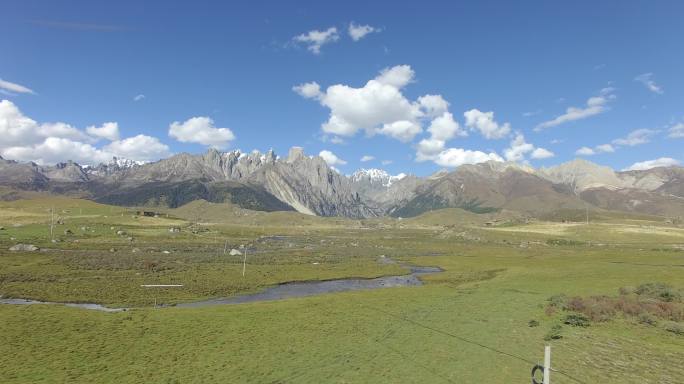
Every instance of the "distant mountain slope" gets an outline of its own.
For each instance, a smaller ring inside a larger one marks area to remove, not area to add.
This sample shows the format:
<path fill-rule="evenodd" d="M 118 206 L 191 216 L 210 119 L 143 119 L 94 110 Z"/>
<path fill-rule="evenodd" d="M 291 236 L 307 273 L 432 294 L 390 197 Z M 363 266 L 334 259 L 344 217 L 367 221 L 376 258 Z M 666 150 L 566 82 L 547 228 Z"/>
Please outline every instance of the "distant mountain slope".
<path fill-rule="evenodd" d="M 551 210 L 581 207 L 583 203 L 579 198 L 570 193 L 561 186 L 557 186 L 535 174 L 533 169 L 512 163 L 487 162 L 475 165 L 465 165 L 450 173 L 433 176 L 417 188 L 415 196 L 404 204 L 394 207 L 390 212 L 392 216 L 401 217 L 415 216 L 430 210 L 446 208 L 459 208 L 476 213 L 486 213 L 505 208 L 531 214 L 537 214 Z"/>
<path fill-rule="evenodd" d="M 492 162 L 461 166 L 450 172 L 443 170 L 425 178 L 402 174 L 393 176 L 381 169 L 362 169 L 347 177 L 328 166 L 321 157 L 305 155 L 301 148 L 293 147 L 286 158 L 279 158 L 273 151 L 245 153 L 238 151 L 222 152 L 212 149 L 197 155 L 183 153 L 152 163 L 145 164 L 119 159 L 93 167 L 84 167 L 70 161 L 51 166 L 0 159 L 0 185 L 24 191 L 43 191 L 87 198 L 108 203 L 124 205 L 148 205 L 176 207 L 198 199 L 221 203 L 229 202 L 244 208 L 269 211 L 278 210 L 293 210 L 310 215 L 363 218 L 380 216 L 411 217 L 436 209 L 459 208 L 475 213 L 485 213 L 507 210 L 526 215 L 545 217 L 556 211 L 578 211 L 593 207 L 645 215 L 684 216 L 684 167 L 657 168 L 641 171 L 618 171 L 583 160 L 575 160 L 549 168 L 534 169 L 528 166 L 507 162 Z"/>

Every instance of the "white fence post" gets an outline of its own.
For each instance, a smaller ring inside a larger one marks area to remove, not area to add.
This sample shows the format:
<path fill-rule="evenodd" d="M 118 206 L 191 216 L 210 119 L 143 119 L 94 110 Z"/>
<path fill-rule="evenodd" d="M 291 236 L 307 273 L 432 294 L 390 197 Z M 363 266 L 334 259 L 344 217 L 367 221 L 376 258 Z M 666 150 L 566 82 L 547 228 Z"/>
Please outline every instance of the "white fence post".
<path fill-rule="evenodd" d="M 544 361 L 543 380 L 543 384 L 550 384 L 551 359 L 551 347 L 549 346 L 545 346 Z"/>

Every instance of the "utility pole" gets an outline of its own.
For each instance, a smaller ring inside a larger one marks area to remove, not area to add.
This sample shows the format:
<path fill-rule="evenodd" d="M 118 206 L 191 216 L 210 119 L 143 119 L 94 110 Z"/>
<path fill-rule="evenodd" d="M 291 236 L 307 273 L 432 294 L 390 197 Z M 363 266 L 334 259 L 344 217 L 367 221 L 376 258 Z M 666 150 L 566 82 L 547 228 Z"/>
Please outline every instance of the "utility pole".
<path fill-rule="evenodd" d="M 531 374 L 532 378 L 531 383 L 534 384 L 550 384 L 550 380 L 551 362 L 550 363 L 551 357 L 551 346 L 545 346 L 544 355 L 544 361 L 543 366 L 538 364 L 533 367 Z M 541 371 L 543 378 L 541 383 L 536 380 L 536 372 Z"/>
<path fill-rule="evenodd" d="M 51 240 L 54 240 L 54 229 L 53 231 L 54 223 L 54 207 L 51 207 L 51 219 L 50 230 L 50 234 Z"/>
<path fill-rule="evenodd" d="M 545 346 L 544 361 L 543 380 L 543 384 L 550 384 L 551 359 L 551 347 L 549 346 Z"/>
<path fill-rule="evenodd" d="M 248 249 L 246 246 L 244 250 L 243 266 L 242 277 L 244 278 L 246 270 L 246 261 Z"/>

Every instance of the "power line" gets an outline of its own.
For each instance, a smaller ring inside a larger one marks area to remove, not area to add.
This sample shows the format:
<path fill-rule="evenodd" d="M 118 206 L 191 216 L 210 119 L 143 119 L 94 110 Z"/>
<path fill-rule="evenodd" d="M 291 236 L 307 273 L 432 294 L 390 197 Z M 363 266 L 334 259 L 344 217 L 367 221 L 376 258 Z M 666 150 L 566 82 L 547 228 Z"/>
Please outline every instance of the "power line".
<path fill-rule="evenodd" d="M 473 340 L 468 339 L 458 335 L 431 327 L 405 317 L 398 315 L 376 308 L 363 306 L 366 308 L 382 313 L 386 315 L 406 322 L 418 327 L 420 327 L 448 337 L 454 338 L 467 343 L 478 346 L 496 353 L 510 357 L 529 364 L 535 365 L 538 363 L 523 357 L 491 347 Z M 551 368 L 552 371 L 562 375 L 580 384 L 589 384 L 571 375 L 564 371 Z"/>

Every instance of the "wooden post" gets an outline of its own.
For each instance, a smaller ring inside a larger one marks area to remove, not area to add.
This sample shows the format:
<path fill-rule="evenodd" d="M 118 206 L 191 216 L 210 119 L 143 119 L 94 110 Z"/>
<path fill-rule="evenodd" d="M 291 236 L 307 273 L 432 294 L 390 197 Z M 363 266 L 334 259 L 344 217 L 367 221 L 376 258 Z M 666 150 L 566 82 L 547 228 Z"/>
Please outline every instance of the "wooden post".
<path fill-rule="evenodd" d="M 551 359 L 551 347 L 549 346 L 545 346 L 544 361 L 543 380 L 543 384 L 550 384 Z"/>
<path fill-rule="evenodd" d="M 247 251 L 247 247 L 246 246 L 244 250 L 243 267 L 242 275 L 243 277 L 245 276 L 246 266 Z"/>

